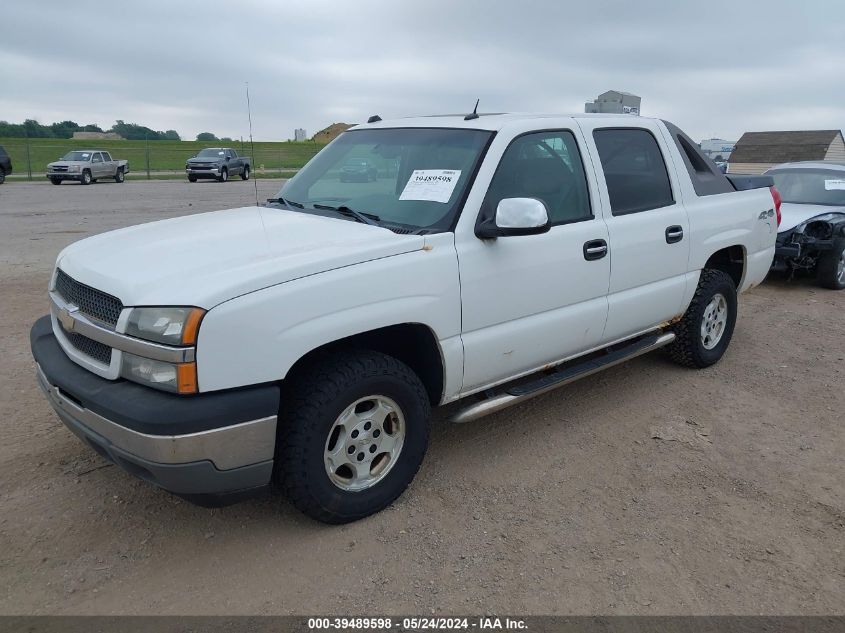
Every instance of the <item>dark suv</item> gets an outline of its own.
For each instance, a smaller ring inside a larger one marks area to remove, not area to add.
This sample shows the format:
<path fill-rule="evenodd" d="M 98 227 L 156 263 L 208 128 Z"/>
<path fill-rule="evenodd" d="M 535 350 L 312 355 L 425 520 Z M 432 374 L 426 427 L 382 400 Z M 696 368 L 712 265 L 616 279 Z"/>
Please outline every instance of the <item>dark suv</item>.
<path fill-rule="evenodd" d="M 0 184 L 4 184 L 6 175 L 10 175 L 12 172 L 12 165 L 11 160 L 5 149 L 0 145 Z"/>

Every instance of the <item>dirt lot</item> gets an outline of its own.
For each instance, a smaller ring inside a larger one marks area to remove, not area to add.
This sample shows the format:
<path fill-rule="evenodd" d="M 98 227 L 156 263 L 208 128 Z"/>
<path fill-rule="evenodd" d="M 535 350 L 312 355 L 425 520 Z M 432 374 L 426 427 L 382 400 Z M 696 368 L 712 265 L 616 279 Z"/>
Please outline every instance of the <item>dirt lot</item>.
<path fill-rule="evenodd" d="M 399 613 L 758 614 L 845 613 L 845 434 L 844 430 L 845 292 L 824 291 L 806 283 L 769 282 L 743 297 L 734 340 L 723 362 L 703 372 L 681 369 L 655 353 L 469 426 L 436 423 L 428 456 L 414 484 L 393 507 L 369 519 L 344 527 L 327 527 L 304 518 L 285 502 L 271 496 L 216 511 L 195 507 L 109 466 L 62 426 L 37 389 L 28 344 L 28 326 L 47 310 L 45 289 L 56 254 L 65 244 L 104 230 L 184 214 L 249 204 L 254 198 L 253 182 L 190 184 L 164 181 L 93 185 L 8 184 L 0 187 L 0 322 L 6 324 L 0 335 L 0 613 L 174 614 Z M 259 182 L 261 199 L 277 191 L 279 182 Z"/>

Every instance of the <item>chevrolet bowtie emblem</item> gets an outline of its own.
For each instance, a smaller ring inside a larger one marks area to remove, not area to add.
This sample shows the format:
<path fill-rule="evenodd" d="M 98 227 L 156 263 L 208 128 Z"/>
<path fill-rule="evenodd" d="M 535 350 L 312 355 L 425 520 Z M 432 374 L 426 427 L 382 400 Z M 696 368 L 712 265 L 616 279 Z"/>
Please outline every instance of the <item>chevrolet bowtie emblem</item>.
<path fill-rule="evenodd" d="M 70 306 L 67 308 L 60 308 L 57 315 L 57 318 L 65 331 L 72 332 L 75 325 L 75 319 L 73 315 L 78 309 L 76 306 Z"/>

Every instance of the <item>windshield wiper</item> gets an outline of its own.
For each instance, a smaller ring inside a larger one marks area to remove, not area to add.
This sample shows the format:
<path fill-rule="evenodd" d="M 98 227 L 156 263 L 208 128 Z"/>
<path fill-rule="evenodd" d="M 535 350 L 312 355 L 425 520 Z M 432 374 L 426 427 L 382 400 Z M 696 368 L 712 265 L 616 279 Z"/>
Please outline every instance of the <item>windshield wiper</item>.
<path fill-rule="evenodd" d="M 282 197 L 278 197 L 276 198 L 271 198 L 267 199 L 267 203 L 281 203 L 289 207 L 295 208 L 304 209 L 304 205 L 300 203 L 294 201 L 288 200 Z"/>
<path fill-rule="evenodd" d="M 361 212 L 355 210 L 345 205 L 335 207 L 329 205 L 313 204 L 313 208 L 317 209 L 333 211 L 345 216 L 354 218 L 358 222 L 374 226 L 379 226 L 380 217 L 374 214 Z"/>

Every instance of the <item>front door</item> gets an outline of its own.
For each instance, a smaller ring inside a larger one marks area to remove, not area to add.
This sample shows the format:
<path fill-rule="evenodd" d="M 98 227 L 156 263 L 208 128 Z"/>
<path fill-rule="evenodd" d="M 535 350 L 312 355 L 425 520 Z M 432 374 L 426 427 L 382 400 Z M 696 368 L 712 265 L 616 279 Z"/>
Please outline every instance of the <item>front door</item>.
<path fill-rule="evenodd" d="M 594 209 L 576 134 L 565 129 L 523 134 L 514 139 L 505 150 L 481 207 L 481 215 L 494 214 L 500 199 L 528 196 L 543 201 L 553 226 L 548 233 L 528 236 L 510 236 L 484 240 L 463 233 L 456 243 L 460 268 L 462 304 L 462 337 L 465 355 L 463 392 L 476 390 L 598 346 L 606 320 L 610 261 L 606 254 L 608 234 L 597 200 Z"/>

